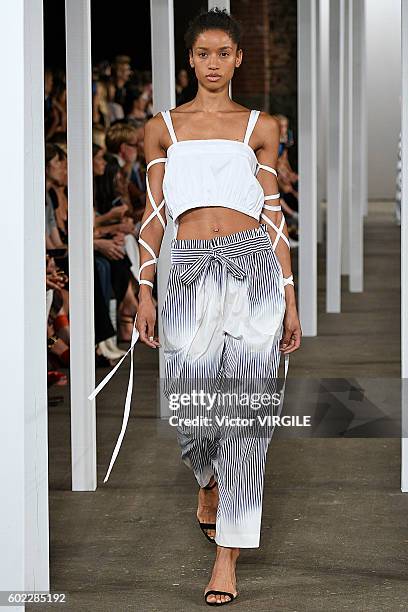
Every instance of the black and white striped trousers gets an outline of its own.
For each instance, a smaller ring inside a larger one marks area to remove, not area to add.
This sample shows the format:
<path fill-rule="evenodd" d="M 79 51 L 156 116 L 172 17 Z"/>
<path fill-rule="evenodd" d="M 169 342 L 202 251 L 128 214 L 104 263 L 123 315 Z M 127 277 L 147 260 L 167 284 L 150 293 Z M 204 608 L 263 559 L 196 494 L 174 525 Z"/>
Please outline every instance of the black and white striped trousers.
<path fill-rule="evenodd" d="M 278 395 L 277 386 L 280 357 L 279 342 L 282 336 L 285 299 L 282 268 L 273 250 L 266 224 L 259 227 L 209 239 L 171 240 L 171 266 L 166 295 L 161 311 L 164 336 L 162 340 L 165 359 L 164 392 L 169 399 L 172 412 L 171 422 L 176 428 L 182 459 L 193 471 L 200 486 L 206 486 L 213 474 L 218 482 L 219 498 L 216 525 L 216 543 L 228 547 L 259 547 L 266 453 L 274 427 L 265 417 L 281 414 L 283 395 Z M 266 404 L 259 406 L 259 398 L 262 393 Z"/>

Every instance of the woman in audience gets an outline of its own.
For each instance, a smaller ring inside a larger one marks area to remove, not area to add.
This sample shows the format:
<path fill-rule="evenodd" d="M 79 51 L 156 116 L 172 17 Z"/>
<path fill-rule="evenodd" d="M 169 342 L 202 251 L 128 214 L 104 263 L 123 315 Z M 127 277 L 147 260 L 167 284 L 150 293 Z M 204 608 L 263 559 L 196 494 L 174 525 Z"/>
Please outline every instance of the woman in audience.
<path fill-rule="evenodd" d="M 58 358 L 59 354 L 63 354 L 69 341 L 69 326 L 65 312 L 61 309 L 54 320 L 55 332 L 50 325 L 50 315 L 54 300 L 54 291 L 58 292 L 63 289 L 67 279 L 63 271 L 59 270 L 53 258 L 47 254 L 46 257 L 46 315 L 48 323 L 48 338 L 47 345 L 48 349 L 47 360 L 48 364 L 47 371 L 48 388 L 54 384 L 61 386 L 66 385 L 68 381 L 66 375 L 55 368 L 55 362 Z M 63 340 L 62 333 L 68 339 L 68 343 L 64 347 L 60 346 L 55 346 L 58 342 L 58 334 Z M 57 367 L 62 364 L 59 360 Z"/>
<path fill-rule="evenodd" d="M 99 80 L 94 83 L 94 92 L 92 100 L 93 104 L 92 106 L 93 110 L 93 123 L 102 126 L 106 129 L 110 128 L 111 120 L 111 109 L 106 81 Z"/>
<path fill-rule="evenodd" d="M 126 119 L 128 123 L 133 123 L 135 127 L 139 127 L 145 123 L 148 118 L 146 108 L 149 101 L 149 96 L 147 92 L 137 88 L 133 87 L 128 89 L 128 94 L 126 102 L 125 111 Z"/>
<path fill-rule="evenodd" d="M 94 248 L 99 257 L 109 262 L 110 266 L 113 291 L 117 301 L 118 307 L 120 339 L 127 342 L 131 339 L 133 320 L 136 313 L 138 304 L 132 282 L 131 262 L 125 252 L 125 235 L 133 230 L 133 220 L 125 216 L 128 206 L 123 200 L 123 177 L 119 168 L 112 163 L 108 165 L 103 158 L 104 150 L 97 145 L 93 145 L 94 194 L 95 198 L 95 213 Z"/>
<path fill-rule="evenodd" d="M 50 68 L 46 68 L 44 77 L 45 97 L 45 138 L 47 142 L 56 132 L 66 132 L 67 119 L 66 110 L 66 88 L 64 75 L 60 72 L 54 77 L 53 73 Z"/>

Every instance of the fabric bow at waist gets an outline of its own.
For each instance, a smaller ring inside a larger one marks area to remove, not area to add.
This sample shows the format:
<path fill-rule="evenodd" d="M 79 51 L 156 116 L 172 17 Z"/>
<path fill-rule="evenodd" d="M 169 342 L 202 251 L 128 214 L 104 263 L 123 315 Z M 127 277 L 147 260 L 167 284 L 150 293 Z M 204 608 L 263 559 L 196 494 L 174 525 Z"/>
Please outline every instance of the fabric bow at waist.
<path fill-rule="evenodd" d="M 220 249 L 205 250 L 201 249 L 183 249 L 181 250 L 172 252 L 172 263 L 176 263 L 184 264 L 189 263 L 188 259 L 192 256 L 194 261 L 191 264 L 180 276 L 180 280 L 187 285 L 193 282 L 202 272 L 206 272 L 208 268 L 213 260 L 219 261 L 223 265 L 225 265 L 226 269 L 238 279 L 242 279 L 246 276 L 246 272 L 232 260 L 222 253 Z"/>

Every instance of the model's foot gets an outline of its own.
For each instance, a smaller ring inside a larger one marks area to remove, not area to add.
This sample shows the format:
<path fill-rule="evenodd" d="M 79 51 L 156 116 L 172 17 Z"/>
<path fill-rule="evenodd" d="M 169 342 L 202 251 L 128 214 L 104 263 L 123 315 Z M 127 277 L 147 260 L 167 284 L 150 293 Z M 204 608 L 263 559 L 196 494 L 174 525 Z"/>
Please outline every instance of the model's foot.
<path fill-rule="evenodd" d="M 218 486 L 216 485 L 211 489 L 200 488 L 198 495 L 198 502 L 197 517 L 200 523 L 216 523 L 216 517 L 218 505 Z M 215 530 L 207 529 L 206 532 L 210 538 L 214 538 L 216 533 Z M 215 481 L 214 477 L 212 477 L 208 484 L 209 486 L 213 485 Z"/>
<path fill-rule="evenodd" d="M 216 590 L 231 593 L 234 597 L 237 595 L 236 588 L 236 581 L 235 570 L 236 564 L 239 554 L 239 548 L 228 548 L 217 546 L 216 558 L 213 569 L 211 579 L 205 590 L 205 594 L 211 590 Z M 207 597 L 208 603 L 216 603 L 218 604 L 230 601 L 229 597 L 225 595 L 216 595 L 212 594 Z"/>

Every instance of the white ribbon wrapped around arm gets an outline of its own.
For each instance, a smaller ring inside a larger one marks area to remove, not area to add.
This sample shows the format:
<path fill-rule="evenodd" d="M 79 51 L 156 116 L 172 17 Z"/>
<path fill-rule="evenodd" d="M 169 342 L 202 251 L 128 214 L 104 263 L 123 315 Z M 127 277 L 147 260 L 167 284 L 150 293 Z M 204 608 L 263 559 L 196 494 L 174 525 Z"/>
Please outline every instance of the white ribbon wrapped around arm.
<path fill-rule="evenodd" d="M 290 243 L 287 237 L 283 232 L 283 230 L 285 223 L 285 218 L 280 205 L 272 205 L 264 204 L 263 209 L 274 211 L 281 211 L 281 219 L 279 227 L 275 225 L 269 217 L 262 212 L 260 217 L 275 230 L 276 236 L 271 249 L 275 250 L 280 238 L 282 238 L 290 250 Z M 275 169 L 266 165 L 258 163 L 256 173 L 261 169 L 265 170 L 273 174 L 277 177 L 277 173 Z M 280 197 L 280 193 L 268 195 L 264 198 L 265 201 L 279 199 Z M 284 286 L 288 284 L 294 285 L 293 276 L 291 274 L 288 278 L 283 277 Z"/>
<path fill-rule="evenodd" d="M 116 443 L 104 481 L 107 482 L 115 461 L 118 455 L 126 430 L 130 414 L 133 385 L 133 376 L 134 368 L 133 355 L 135 345 L 139 337 L 139 333 L 136 328 L 137 313 L 134 320 L 130 347 L 125 354 L 115 366 L 105 377 L 88 397 L 89 400 L 93 400 L 96 396 L 105 386 L 114 375 L 130 352 L 130 369 L 126 396 L 121 430 Z M 157 261 L 157 257 L 150 245 L 142 239 L 140 237 L 141 232 L 152 219 L 157 215 L 164 229 L 167 225 L 160 213 L 160 211 L 165 204 L 164 198 L 159 206 L 156 205 L 150 187 L 148 177 L 148 171 L 152 165 L 161 162 L 166 162 L 168 158 L 158 158 L 153 160 L 147 165 L 146 176 L 146 183 L 148 195 L 153 208 L 152 212 L 140 228 L 138 242 L 143 245 L 153 258 L 144 263 L 139 270 L 139 284 L 149 284 L 153 289 L 153 283 L 148 280 L 144 280 L 140 278 L 141 273 L 144 268 L 149 265 L 155 265 Z"/>

